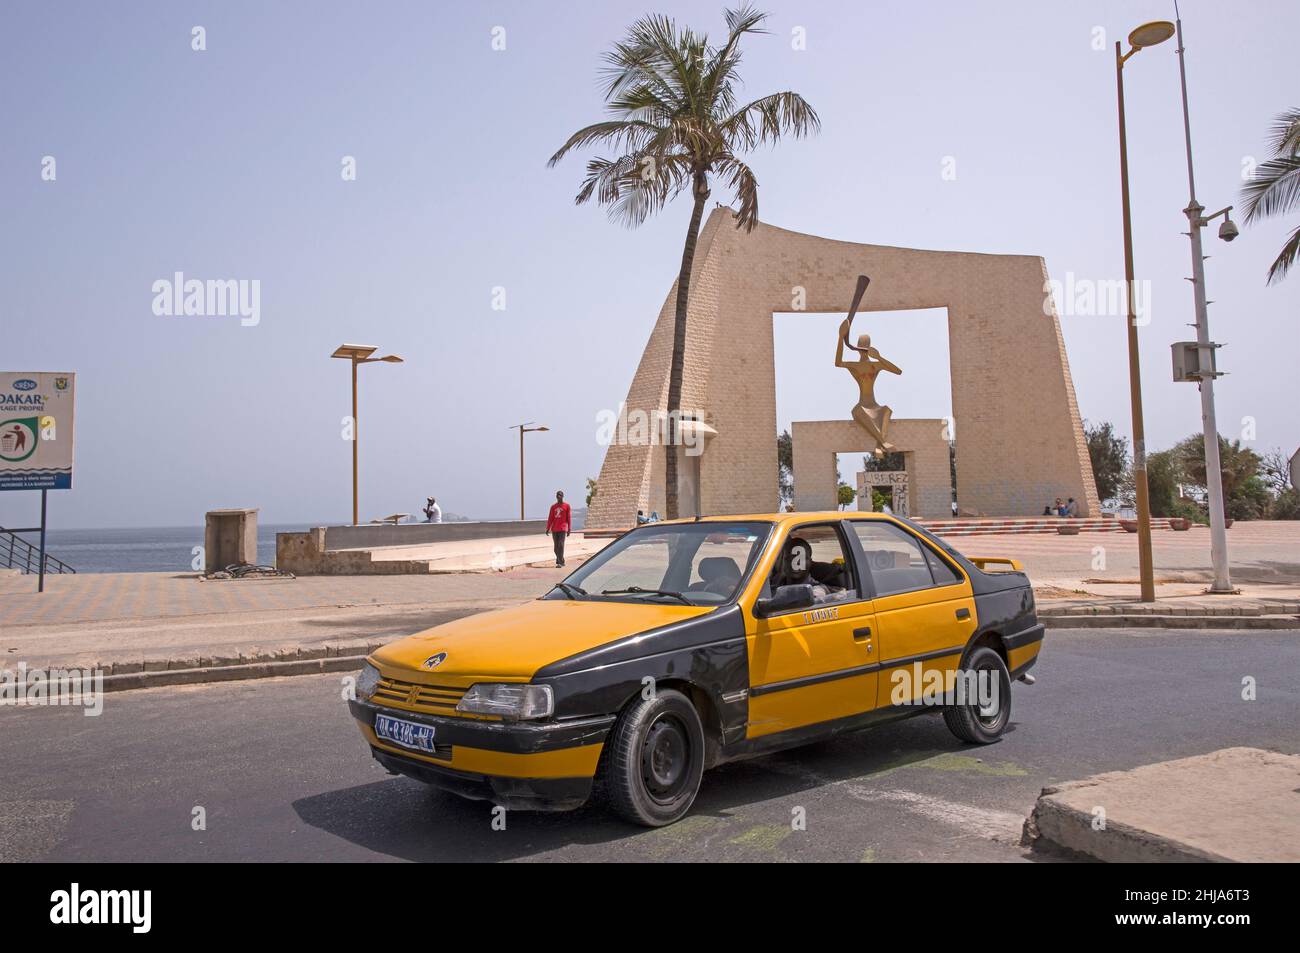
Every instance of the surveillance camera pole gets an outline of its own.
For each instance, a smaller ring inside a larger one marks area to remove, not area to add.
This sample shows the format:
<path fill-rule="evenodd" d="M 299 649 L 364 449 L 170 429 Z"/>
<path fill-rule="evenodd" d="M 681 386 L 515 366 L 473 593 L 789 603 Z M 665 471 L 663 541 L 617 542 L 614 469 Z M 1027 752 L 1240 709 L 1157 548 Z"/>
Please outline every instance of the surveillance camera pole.
<path fill-rule="evenodd" d="M 1217 373 L 1213 344 L 1209 335 L 1201 229 L 1212 220 L 1201 216 L 1205 208 L 1196 200 L 1185 65 L 1185 54 L 1180 16 L 1176 22 L 1190 201 L 1185 211 L 1188 220 L 1192 257 L 1194 296 L 1200 377 L 1199 381 L 1204 439 L 1204 451 L 1211 537 L 1211 551 L 1213 579 L 1209 592 L 1219 594 L 1234 594 L 1229 572 L 1219 443 L 1214 398 L 1214 379 Z M 1214 216 L 1228 213 L 1226 209 Z"/>

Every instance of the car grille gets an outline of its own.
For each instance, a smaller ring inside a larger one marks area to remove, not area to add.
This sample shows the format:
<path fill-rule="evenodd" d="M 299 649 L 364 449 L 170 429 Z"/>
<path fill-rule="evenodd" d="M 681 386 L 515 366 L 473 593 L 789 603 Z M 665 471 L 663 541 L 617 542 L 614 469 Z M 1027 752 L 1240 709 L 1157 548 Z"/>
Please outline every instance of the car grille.
<path fill-rule="evenodd" d="M 382 677 L 370 701 L 377 704 L 442 715 L 459 715 L 456 706 L 465 693 L 466 689 L 451 686 L 425 685 L 386 677 Z"/>

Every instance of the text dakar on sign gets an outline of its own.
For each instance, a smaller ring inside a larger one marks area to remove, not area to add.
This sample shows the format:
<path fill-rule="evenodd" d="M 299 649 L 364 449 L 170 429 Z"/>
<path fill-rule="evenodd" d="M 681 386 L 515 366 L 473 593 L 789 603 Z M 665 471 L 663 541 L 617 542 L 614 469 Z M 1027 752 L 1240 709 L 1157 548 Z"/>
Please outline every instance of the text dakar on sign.
<path fill-rule="evenodd" d="M 74 437 L 74 405 L 75 377 L 74 373 L 36 372 L 2 372 L 0 376 L 0 490 L 31 490 L 70 489 L 72 484 Z"/>

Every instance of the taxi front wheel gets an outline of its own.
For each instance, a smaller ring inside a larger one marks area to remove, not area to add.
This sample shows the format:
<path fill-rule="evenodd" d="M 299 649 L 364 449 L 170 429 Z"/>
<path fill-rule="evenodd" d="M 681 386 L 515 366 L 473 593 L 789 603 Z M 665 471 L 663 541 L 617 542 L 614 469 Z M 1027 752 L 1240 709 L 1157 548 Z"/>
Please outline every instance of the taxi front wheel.
<path fill-rule="evenodd" d="M 704 749 L 703 728 L 697 711 L 686 696 L 672 689 L 659 689 L 651 699 L 640 698 L 623 712 L 607 740 L 601 782 L 605 798 L 616 813 L 628 821 L 645 826 L 658 827 L 673 823 L 685 815 L 696 797 L 703 773 Z"/>
<path fill-rule="evenodd" d="M 988 744 L 997 741 L 1009 724 L 1011 703 L 1011 681 L 1007 668 L 1000 655 L 992 648 L 983 645 L 972 652 L 959 672 L 958 694 L 953 704 L 944 707 L 944 719 L 950 730 L 961 740 L 969 743 Z"/>

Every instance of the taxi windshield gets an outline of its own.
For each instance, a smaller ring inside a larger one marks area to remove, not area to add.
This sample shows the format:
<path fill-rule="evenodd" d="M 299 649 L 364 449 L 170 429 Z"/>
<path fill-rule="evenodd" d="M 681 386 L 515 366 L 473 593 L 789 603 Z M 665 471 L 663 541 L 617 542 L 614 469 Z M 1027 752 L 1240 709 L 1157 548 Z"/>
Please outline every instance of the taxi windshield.
<path fill-rule="evenodd" d="M 734 598 L 771 532 L 771 524 L 760 522 L 704 522 L 642 527 L 622 537 L 593 557 L 551 592 L 546 598 L 595 599 L 625 601 L 648 601 L 697 605 L 720 605 Z"/>

